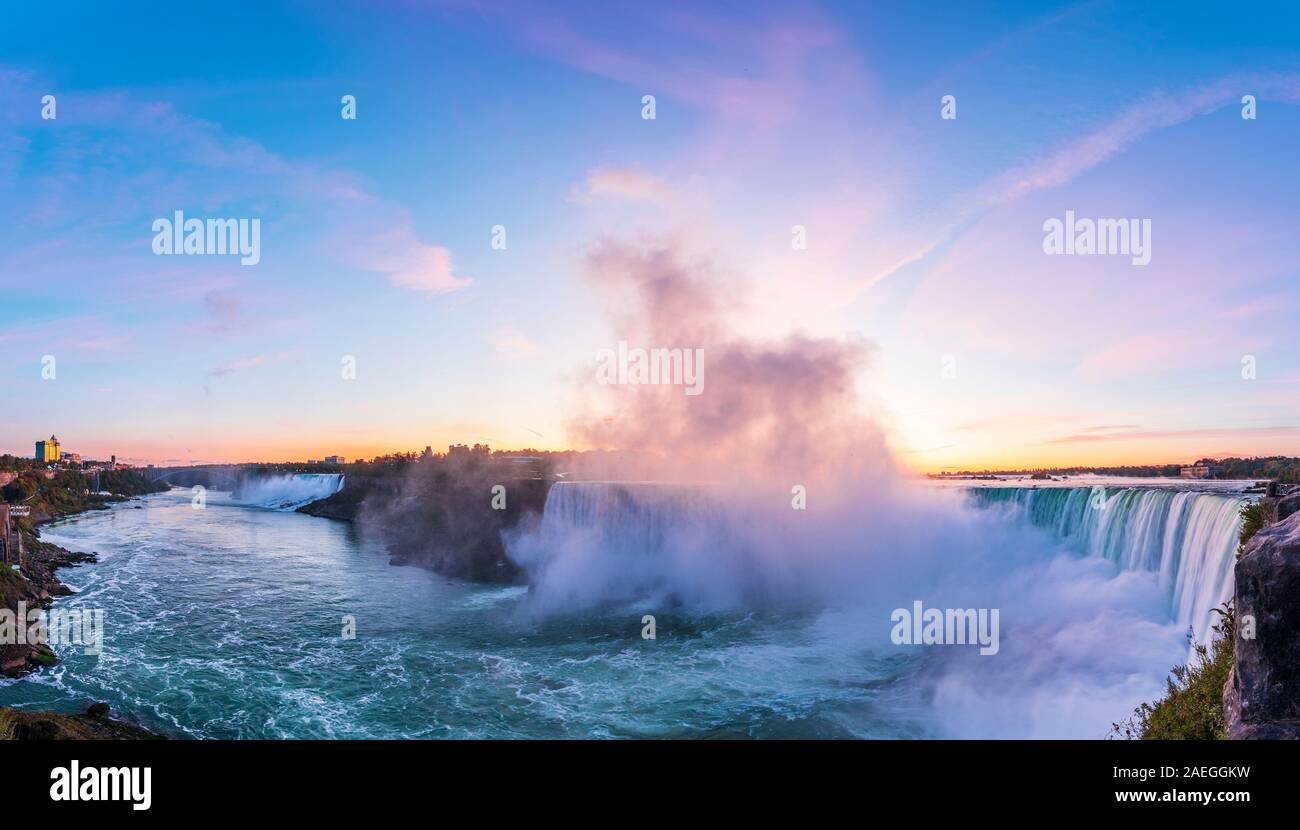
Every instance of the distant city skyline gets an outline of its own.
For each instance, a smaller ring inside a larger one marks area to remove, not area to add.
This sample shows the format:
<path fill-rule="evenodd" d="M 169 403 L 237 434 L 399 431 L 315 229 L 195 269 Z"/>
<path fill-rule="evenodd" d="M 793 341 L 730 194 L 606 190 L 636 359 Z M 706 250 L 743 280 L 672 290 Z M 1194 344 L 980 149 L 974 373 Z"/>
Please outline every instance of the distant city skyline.
<path fill-rule="evenodd" d="M 910 4 L 754 3 L 728 10 L 673 3 L 605 4 L 393 0 L 365 5 L 237 2 L 217 14 L 185 6 L 143 16 L 88 2 L 8 9 L 0 46 L 0 452 L 31 457 L 34 442 L 54 433 L 84 457 L 159 464 L 357 458 L 470 442 L 506 449 L 588 449 L 570 423 L 580 413 L 600 354 L 632 339 L 594 264 L 609 240 L 650 250 L 672 267 L 727 285 L 723 317 L 734 336 L 762 342 L 799 334 L 867 344 L 856 391 L 902 465 L 913 471 L 1185 463 L 1209 457 L 1300 454 L 1300 274 L 1295 252 L 1300 122 L 1300 10 L 1283 3 L 1221 9 L 1159 3 L 949 4 L 939 16 Z M 703 349 L 702 405 L 727 377 L 710 363 L 710 343 L 631 344 Z M 204 255 L 173 255 L 186 245 L 177 217 L 204 221 Z M 218 253 L 209 221 L 232 220 L 234 248 Z"/>

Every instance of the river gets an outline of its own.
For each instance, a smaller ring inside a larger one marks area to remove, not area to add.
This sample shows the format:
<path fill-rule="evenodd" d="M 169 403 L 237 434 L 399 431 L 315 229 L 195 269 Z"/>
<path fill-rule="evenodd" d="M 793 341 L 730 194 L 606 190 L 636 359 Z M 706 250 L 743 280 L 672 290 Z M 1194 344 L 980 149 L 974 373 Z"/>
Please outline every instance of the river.
<path fill-rule="evenodd" d="M 71 646 L 59 647 L 60 665 L 16 681 L 0 681 L 0 705 L 70 712 L 103 700 L 117 713 L 169 736 L 198 738 L 965 737 L 1099 737 L 1135 704 L 1159 695 L 1166 670 L 1186 654 L 1185 632 L 1167 575 L 1160 577 L 1162 541 L 1143 543 L 1155 561 L 1111 561 L 1032 526 L 1052 522 L 1030 511 L 1019 532 L 1044 551 L 1038 562 L 1006 569 L 1000 602 L 1008 630 L 1001 660 L 984 662 L 971 650 L 936 660 L 920 651 L 888 647 L 888 618 L 877 608 L 734 609 L 704 614 L 682 605 L 624 602 L 576 614 L 530 614 L 527 587 L 463 583 L 419 568 L 391 566 L 384 550 L 358 536 L 348 524 L 240 502 L 210 492 L 205 509 L 194 510 L 189 490 L 174 490 L 48 524 L 42 537 L 72 550 L 97 552 L 99 562 L 60 571 L 77 595 L 58 600 L 59 607 L 104 610 L 103 652 L 92 657 Z M 1218 507 L 1214 556 L 1235 531 L 1227 506 Z M 992 514 L 1032 499 L 1020 494 L 973 513 Z M 656 615 L 656 638 L 642 637 L 645 613 Z M 1035 583 L 1036 604 L 1021 603 L 1023 581 Z M 1222 570 L 1216 567 L 1214 589 L 1223 591 Z M 571 505 L 573 489 L 552 496 Z M 344 636 L 348 619 L 355 619 L 355 637 Z"/>

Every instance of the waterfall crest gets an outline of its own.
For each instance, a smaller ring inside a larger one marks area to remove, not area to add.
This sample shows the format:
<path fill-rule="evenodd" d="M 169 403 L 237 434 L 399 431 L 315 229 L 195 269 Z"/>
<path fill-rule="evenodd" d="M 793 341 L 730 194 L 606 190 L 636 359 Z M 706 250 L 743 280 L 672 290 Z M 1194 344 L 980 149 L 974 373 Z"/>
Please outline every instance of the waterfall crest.
<path fill-rule="evenodd" d="M 709 502 L 700 492 L 701 488 L 667 484 L 606 482 L 562 482 L 554 485 L 548 493 L 543 516 L 543 531 L 567 531 L 573 528 L 583 528 L 599 534 L 603 543 L 617 545 L 622 553 L 633 556 L 658 554 L 676 531 L 684 526 L 708 521 L 713 511 Z"/>
<path fill-rule="evenodd" d="M 999 487 L 971 488 L 969 498 L 977 507 L 1009 509 L 1034 526 L 1047 530 L 1081 554 L 1106 558 L 1125 570 L 1155 572 L 1169 601 L 1170 615 L 1182 625 L 1191 627 L 1198 641 L 1206 641 L 1217 618 L 1211 610 L 1232 597 L 1235 554 L 1241 522 L 1240 509 L 1250 500 L 1238 496 L 1154 488 L 1096 487 Z"/>
<path fill-rule="evenodd" d="M 233 497 L 239 501 L 252 505 L 276 510 L 289 511 L 332 495 L 343 488 L 345 476 L 341 474 L 317 474 L 300 473 L 253 477 L 243 480 Z"/>

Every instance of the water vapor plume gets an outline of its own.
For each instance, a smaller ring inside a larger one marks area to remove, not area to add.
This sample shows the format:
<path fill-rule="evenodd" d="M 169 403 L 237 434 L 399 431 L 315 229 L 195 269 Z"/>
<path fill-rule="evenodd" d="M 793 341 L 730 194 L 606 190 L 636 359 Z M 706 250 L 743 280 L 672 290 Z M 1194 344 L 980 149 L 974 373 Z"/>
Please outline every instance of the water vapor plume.
<path fill-rule="evenodd" d="M 583 265 L 588 281 L 606 297 L 615 337 L 636 348 L 702 349 L 704 384 L 700 395 L 691 396 L 675 385 L 586 385 L 582 411 L 570 421 L 571 438 L 577 446 L 638 451 L 662 478 L 678 481 L 744 481 L 788 486 L 798 481 L 841 475 L 847 468 L 883 477 L 894 470 L 881 430 L 860 402 L 856 389 L 858 378 L 869 368 L 873 347 L 863 340 L 820 338 L 797 332 L 761 339 L 743 336 L 729 325 L 743 310 L 744 284 L 720 271 L 711 261 L 690 255 L 679 241 L 662 240 L 634 243 L 606 239 L 591 252 Z"/>
<path fill-rule="evenodd" d="M 671 241 L 635 243 L 606 240 L 585 261 L 586 274 L 607 297 L 615 334 L 633 346 L 703 348 L 707 369 L 703 394 L 690 397 L 675 385 L 584 385 L 585 398 L 571 425 L 576 443 L 612 451 L 599 456 L 603 481 L 564 481 L 551 486 L 540 526 L 508 537 L 507 554 L 526 573 L 531 589 L 520 610 L 527 615 L 732 612 L 791 615 L 808 620 L 809 659 L 836 665 L 878 665 L 887 658 L 900 683 L 891 705 L 919 715 L 928 734 L 951 736 L 1103 736 L 1109 724 L 1160 691 L 1163 673 L 1186 648 L 1153 576 L 1100 558 L 1084 558 L 1013 512 L 975 509 L 961 490 L 927 485 L 902 475 L 888 451 L 883 413 L 863 398 L 874 348 L 860 340 L 819 338 L 799 333 L 754 339 L 731 329 L 744 293 L 712 264 Z M 891 641 L 891 612 L 918 601 L 930 608 L 1000 610 L 1000 649 L 989 657 L 962 646 L 909 648 Z M 880 715 L 870 705 L 844 722 L 848 731 L 869 736 Z M 1106 645 L 1119 631 L 1128 643 L 1118 651 Z"/>

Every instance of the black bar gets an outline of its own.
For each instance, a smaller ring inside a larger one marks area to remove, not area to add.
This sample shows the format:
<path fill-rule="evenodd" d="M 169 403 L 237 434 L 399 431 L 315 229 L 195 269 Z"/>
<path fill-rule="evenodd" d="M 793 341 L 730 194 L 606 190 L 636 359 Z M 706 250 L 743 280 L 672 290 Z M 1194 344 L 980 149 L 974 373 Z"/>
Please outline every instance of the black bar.
<path fill-rule="evenodd" d="M 685 805 L 700 799 L 714 807 L 763 810 L 766 802 L 845 810 L 864 821 L 904 809 L 923 816 L 952 815 L 1066 819 L 1077 815 L 1151 813 L 1229 817 L 1243 810 L 1285 810 L 1294 801 L 1294 748 L 1285 743 L 1063 742 L 492 742 L 163 741 L 159 742 L 45 742 L 10 746 L 4 756 L 10 774 L 4 791 L 52 821 L 66 814 L 114 814 L 129 821 L 163 817 L 225 820 L 275 814 L 331 817 L 343 812 L 414 811 L 440 823 L 465 810 L 485 817 L 518 810 L 561 819 L 603 804 L 601 815 L 642 822 L 661 809 L 680 821 L 694 814 Z M 133 810 L 130 802 L 51 801 L 51 769 L 78 767 L 150 767 L 151 803 L 147 811 Z M 1157 800 L 1171 793 L 1210 793 L 1213 801 L 1120 802 L 1118 793 L 1154 793 Z M 1134 772 L 1119 777 L 1118 770 L 1153 770 L 1145 782 Z"/>

